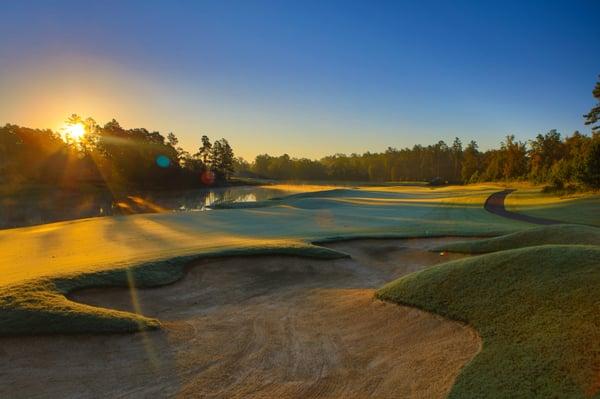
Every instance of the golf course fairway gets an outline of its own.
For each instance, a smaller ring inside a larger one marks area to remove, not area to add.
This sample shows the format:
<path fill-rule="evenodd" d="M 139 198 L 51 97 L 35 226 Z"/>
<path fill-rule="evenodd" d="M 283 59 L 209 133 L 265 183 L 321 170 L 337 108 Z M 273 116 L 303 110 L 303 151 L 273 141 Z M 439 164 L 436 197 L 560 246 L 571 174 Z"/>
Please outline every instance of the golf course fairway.
<path fill-rule="evenodd" d="M 200 392 L 215 384 L 221 388 L 214 396 L 243 397 L 258 392 L 264 396 L 296 397 L 309 396 L 347 397 L 350 393 L 388 397 L 399 392 L 412 397 L 598 397 L 600 391 L 598 289 L 600 282 L 600 228 L 579 224 L 566 212 L 565 224 L 538 226 L 485 211 L 486 199 L 504 189 L 496 184 L 434 188 L 423 186 L 373 186 L 304 192 L 260 202 L 224 204 L 206 212 L 173 212 L 87 219 L 0 231 L 0 340 L 12 368 L 0 369 L 26 394 L 28 382 L 19 379 L 19 368 L 45 353 L 56 355 L 72 344 L 74 348 L 52 375 L 38 375 L 58 382 L 52 389 L 58 397 L 74 393 L 68 374 L 76 373 L 91 386 L 86 396 L 92 397 L 102 389 L 93 375 L 110 372 L 101 365 L 72 369 L 93 351 L 110 345 L 102 363 L 114 367 L 117 353 L 126 353 L 127 360 L 117 368 L 130 382 L 109 391 L 132 396 Z M 373 372 L 362 379 L 353 364 L 373 364 Z M 590 211 L 598 201 L 597 197 L 584 197 Z M 97 336 L 97 333 L 139 332 L 132 335 Z M 562 212 L 533 215 L 559 219 Z M 371 386 L 373 374 L 379 376 L 378 385 Z M 202 342 L 195 350 L 188 347 L 195 341 Z M 135 386 L 143 382 L 145 389 L 137 392 Z M 148 383 L 149 375 L 163 376 Z"/>

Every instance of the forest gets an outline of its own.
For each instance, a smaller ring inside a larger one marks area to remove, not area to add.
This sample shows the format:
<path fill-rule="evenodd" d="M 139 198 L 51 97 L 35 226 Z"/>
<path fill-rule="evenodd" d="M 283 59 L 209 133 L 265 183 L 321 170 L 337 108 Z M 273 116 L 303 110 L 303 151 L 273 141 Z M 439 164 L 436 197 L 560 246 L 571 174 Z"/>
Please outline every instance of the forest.
<path fill-rule="evenodd" d="M 416 145 L 411 148 L 398 149 L 390 147 L 384 153 L 336 154 L 317 160 L 292 158 L 286 154 L 276 157 L 265 154 L 257 156 L 253 164 L 241 163 L 239 169 L 258 176 L 286 180 L 333 180 L 382 182 L 387 181 L 427 181 L 440 184 L 451 183 L 473 183 L 477 182 L 527 180 L 537 183 L 547 183 L 558 188 L 571 184 L 600 188 L 600 132 L 594 132 L 591 137 L 577 132 L 564 138 L 554 129 L 527 142 L 516 141 L 513 135 L 506 136 L 499 148 L 480 152 L 476 141 L 471 141 L 465 147 L 457 137 L 450 146 L 443 141 L 431 145 Z"/>

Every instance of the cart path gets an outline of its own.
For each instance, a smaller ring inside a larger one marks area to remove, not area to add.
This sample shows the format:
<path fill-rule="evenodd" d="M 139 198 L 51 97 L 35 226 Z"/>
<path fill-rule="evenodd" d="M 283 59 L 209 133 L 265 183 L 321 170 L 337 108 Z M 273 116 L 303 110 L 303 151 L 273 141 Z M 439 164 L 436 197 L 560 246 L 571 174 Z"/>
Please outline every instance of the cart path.
<path fill-rule="evenodd" d="M 494 193 L 488 197 L 484 205 L 484 209 L 491 213 L 510 219 L 540 225 L 547 225 L 562 224 L 563 222 L 551 219 L 537 217 L 508 211 L 505 207 L 505 200 L 508 195 L 517 190 L 513 189 L 507 189 L 502 191 Z"/>

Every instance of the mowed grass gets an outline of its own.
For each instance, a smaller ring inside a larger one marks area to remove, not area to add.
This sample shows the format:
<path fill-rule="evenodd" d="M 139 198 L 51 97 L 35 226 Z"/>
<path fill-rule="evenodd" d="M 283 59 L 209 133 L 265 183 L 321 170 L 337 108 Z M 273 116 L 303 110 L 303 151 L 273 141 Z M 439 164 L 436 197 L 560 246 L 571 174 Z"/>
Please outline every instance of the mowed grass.
<path fill-rule="evenodd" d="M 549 193 L 542 193 L 540 188 L 523 187 L 507 196 L 505 203 L 507 210 L 532 216 L 551 219 L 561 221 L 568 223 L 591 225 L 600 227 L 600 194 L 586 194 L 582 193 L 565 196 L 561 196 Z"/>
<path fill-rule="evenodd" d="M 556 244 L 595 245 L 600 245 L 600 228 L 589 226 L 564 224 L 566 225 L 556 225 L 537 227 L 520 231 L 510 234 L 497 237 L 472 241 L 458 242 L 450 243 L 446 245 L 435 249 L 435 251 L 443 251 L 472 254 L 480 254 L 539 245 Z"/>
<path fill-rule="evenodd" d="M 447 188 L 404 187 L 370 187 L 319 192 L 292 196 L 263 204 L 260 208 L 218 210 L 203 212 L 149 214 L 120 217 L 95 218 L 0 231 L 0 334 L 93 332 L 130 331 L 158 326 L 157 321 L 138 315 L 87 306 L 69 301 L 65 296 L 69 291 L 86 287 L 115 285 L 139 287 L 166 284 L 182 276 L 181 268 L 192 259 L 206 256 L 286 253 L 301 256 L 342 256 L 316 247 L 310 242 L 366 237 L 491 236 L 526 229 L 527 224 L 505 219 L 484 211 L 483 204 L 488 195 L 499 189 L 493 186 L 448 187 Z"/>
<path fill-rule="evenodd" d="M 442 264 L 401 278 L 383 287 L 376 294 L 380 299 L 413 306 L 473 325 L 483 339 L 483 349 L 461 372 L 450 394 L 454 398 L 552 398 L 569 398 L 600 397 L 600 245 L 577 245 L 576 237 L 588 244 L 592 241 L 597 244 L 600 229 L 582 226 L 551 226 L 517 233 L 479 243 L 455 245 L 462 252 L 481 253 L 514 246 L 524 246 Z M 575 245 L 537 245 L 545 241 L 556 241 L 559 234 L 573 234 L 573 238 L 561 237 Z"/>

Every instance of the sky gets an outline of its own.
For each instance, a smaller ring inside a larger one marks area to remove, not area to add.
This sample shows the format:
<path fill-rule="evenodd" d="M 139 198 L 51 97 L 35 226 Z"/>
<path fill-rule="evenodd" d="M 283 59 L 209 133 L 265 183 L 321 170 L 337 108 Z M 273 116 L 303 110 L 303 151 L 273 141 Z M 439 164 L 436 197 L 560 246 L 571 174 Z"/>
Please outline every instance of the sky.
<path fill-rule="evenodd" d="M 57 130 L 72 112 L 104 124 L 115 117 L 124 127 L 139 127 L 177 134 L 183 147 L 194 153 L 203 134 L 215 139 L 226 137 L 238 154 L 249 160 L 262 153 L 318 158 L 328 154 L 374 151 L 453 140 L 456 135 L 466 142 L 476 140 L 483 149 L 496 146 L 509 133 L 524 141 L 553 128 L 566 135 L 576 130 L 589 133 L 582 116 L 595 104 L 591 92 L 600 72 L 600 1 L 563 1 L 327 1 L 24 1 L 0 2 L 0 122 Z"/>

